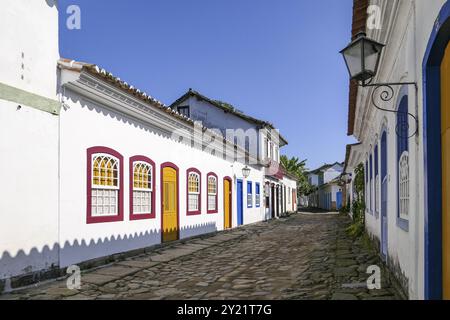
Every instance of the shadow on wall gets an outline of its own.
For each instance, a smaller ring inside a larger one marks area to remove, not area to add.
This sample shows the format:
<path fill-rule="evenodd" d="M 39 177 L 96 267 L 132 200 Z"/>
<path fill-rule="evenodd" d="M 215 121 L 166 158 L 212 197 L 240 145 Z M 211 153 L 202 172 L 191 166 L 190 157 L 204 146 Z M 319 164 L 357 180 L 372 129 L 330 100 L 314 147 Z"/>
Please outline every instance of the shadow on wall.
<path fill-rule="evenodd" d="M 19 250 L 17 254 L 13 256 L 10 252 L 5 251 L 1 254 L 0 261 L 0 293 L 4 290 L 5 279 L 10 279 L 11 288 L 17 288 L 33 284 L 42 281 L 66 275 L 65 268 L 76 263 L 82 269 L 88 269 L 137 255 L 146 253 L 156 249 L 161 243 L 161 234 L 160 230 L 151 230 L 143 233 L 138 233 L 122 236 L 112 236 L 108 238 L 100 238 L 96 240 L 75 240 L 72 244 L 67 240 L 61 248 L 59 244 L 47 245 L 40 250 L 34 247 L 28 254 L 23 250 Z M 216 224 L 212 222 L 180 228 L 180 238 L 183 239 L 216 232 L 217 228 Z"/>

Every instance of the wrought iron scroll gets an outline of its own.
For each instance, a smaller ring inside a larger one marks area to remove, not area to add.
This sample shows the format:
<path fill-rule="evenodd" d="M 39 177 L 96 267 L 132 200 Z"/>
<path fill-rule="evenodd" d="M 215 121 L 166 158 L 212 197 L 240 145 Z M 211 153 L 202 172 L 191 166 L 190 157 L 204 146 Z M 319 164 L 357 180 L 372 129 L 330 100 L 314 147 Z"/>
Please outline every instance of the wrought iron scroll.
<path fill-rule="evenodd" d="M 406 116 L 400 117 L 400 123 L 397 123 L 396 128 L 396 132 L 397 136 L 404 138 L 411 138 L 415 136 L 418 132 L 419 127 L 418 122 L 418 118 L 410 112 L 400 112 L 394 109 L 388 109 L 381 107 L 378 103 L 379 100 L 386 103 L 391 101 L 394 97 L 394 91 L 393 86 L 414 85 L 416 89 L 416 95 L 417 93 L 417 84 L 414 82 L 407 82 L 405 83 L 388 83 L 372 84 L 368 83 L 362 84 L 362 87 L 374 87 L 371 99 L 373 104 L 378 110 L 397 114 L 400 113 L 404 114 Z M 413 118 L 415 127 L 413 133 L 409 135 L 409 118 Z M 380 98 L 377 101 L 377 95 Z M 406 137 L 404 134 L 406 131 Z"/>

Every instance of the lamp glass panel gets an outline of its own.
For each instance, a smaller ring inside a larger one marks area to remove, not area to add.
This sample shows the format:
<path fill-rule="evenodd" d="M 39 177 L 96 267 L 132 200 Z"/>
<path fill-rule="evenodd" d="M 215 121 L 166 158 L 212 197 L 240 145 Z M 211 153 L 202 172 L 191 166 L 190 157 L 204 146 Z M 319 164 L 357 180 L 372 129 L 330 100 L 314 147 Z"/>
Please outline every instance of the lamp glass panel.
<path fill-rule="evenodd" d="M 365 54 L 365 71 L 367 71 L 373 74 L 375 74 L 377 70 L 376 70 L 381 53 L 381 51 L 382 47 L 379 45 L 374 43 L 368 42 L 366 42 L 365 45 L 364 56 Z"/>
<path fill-rule="evenodd" d="M 362 41 L 358 41 L 348 48 L 343 52 L 344 58 L 345 60 L 350 73 L 351 78 L 359 74 L 363 71 L 362 68 L 361 57 L 362 53 L 361 47 L 362 45 Z"/>

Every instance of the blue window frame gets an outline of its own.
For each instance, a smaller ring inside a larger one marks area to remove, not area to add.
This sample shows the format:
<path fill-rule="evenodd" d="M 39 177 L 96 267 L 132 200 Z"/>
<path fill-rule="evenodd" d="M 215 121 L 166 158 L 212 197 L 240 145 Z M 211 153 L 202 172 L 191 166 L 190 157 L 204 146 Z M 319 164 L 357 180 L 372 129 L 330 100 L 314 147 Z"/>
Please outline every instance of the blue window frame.
<path fill-rule="evenodd" d="M 410 204 L 409 197 L 410 184 L 409 173 L 409 168 L 408 125 L 408 96 L 404 95 L 401 99 L 399 104 L 397 116 L 397 191 L 397 226 L 408 232 L 409 227 L 408 218 Z"/>
<path fill-rule="evenodd" d="M 253 206 L 253 198 L 252 183 L 253 182 L 249 181 L 247 183 L 247 208 L 252 208 Z"/>
<path fill-rule="evenodd" d="M 370 190 L 370 212 L 373 213 L 373 177 L 373 154 L 371 154 L 370 157 L 370 182 L 369 180 L 370 186 L 369 185 Z"/>
<path fill-rule="evenodd" d="M 379 200 L 380 190 L 379 171 L 379 163 L 378 144 L 377 144 L 374 149 L 374 160 L 375 184 L 374 188 L 375 194 L 375 201 L 374 199 L 375 205 L 374 204 L 375 209 L 375 213 L 378 217 L 379 209 L 379 204 L 380 198 Z"/>
<path fill-rule="evenodd" d="M 366 160 L 365 167 L 365 189 L 366 207 L 366 211 L 369 211 L 369 196 L 370 198 L 369 191 L 369 169 L 368 160 Z"/>
<path fill-rule="evenodd" d="M 255 206 L 259 208 L 260 206 L 260 185 L 259 183 L 255 183 Z"/>

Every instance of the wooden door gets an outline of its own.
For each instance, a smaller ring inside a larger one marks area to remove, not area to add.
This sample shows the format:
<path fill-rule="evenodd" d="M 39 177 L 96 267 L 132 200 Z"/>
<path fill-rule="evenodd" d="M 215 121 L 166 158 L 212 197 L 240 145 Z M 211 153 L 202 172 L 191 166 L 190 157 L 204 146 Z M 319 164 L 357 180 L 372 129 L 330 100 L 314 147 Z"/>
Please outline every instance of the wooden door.
<path fill-rule="evenodd" d="M 224 179 L 224 229 L 228 229 L 232 228 L 232 212 L 231 208 L 232 204 L 232 197 L 231 180 L 227 179 Z"/>
<path fill-rule="evenodd" d="M 174 168 L 168 167 L 164 167 L 162 171 L 162 197 L 163 201 L 162 206 L 163 210 L 162 219 L 162 241 L 165 242 L 177 240 L 179 237 L 178 212 L 178 200 L 177 202 L 178 194 L 178 185 L 177 172 Z"/>
<path fill-rule="evenodd" d="M 448 194 L 450 191 L 450 45 L 448 45 L 441 66 L 441 130 L 442 152 L 442 235 L 442 256 L 443 284 L 443 299 L 450 300 L 450 198 Z"/>

